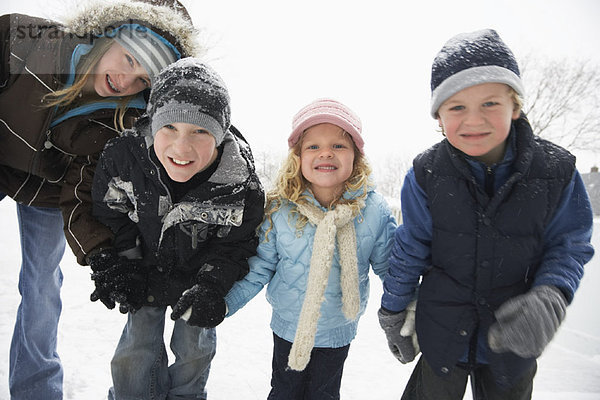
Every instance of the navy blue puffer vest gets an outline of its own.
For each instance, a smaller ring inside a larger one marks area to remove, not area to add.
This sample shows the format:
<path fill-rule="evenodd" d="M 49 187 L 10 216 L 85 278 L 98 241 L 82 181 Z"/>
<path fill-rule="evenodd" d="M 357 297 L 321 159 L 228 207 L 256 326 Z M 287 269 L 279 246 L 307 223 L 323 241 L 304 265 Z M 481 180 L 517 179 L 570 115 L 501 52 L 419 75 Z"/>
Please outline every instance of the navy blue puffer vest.
<path fill-rule="evenodd" d="M 424 357 L 439 375 L 448 374 L 467 350 L 474 334 L 487 331 L 494 320 L 493 313 L 505 300 L 528 291 L 543 254 L 543 237 L 545 229 L 554 214 L 564 188 L 570 182 L 575 168 L 575 158 L 564 149 L 534 136 L 527 120 L 522 117 L 514 123 L 516 138 L 516 156 L 509 179 L 490 198 L 482 187 L 476 183 L 463 154 L 444 140 L 414 159 L 414 168 L 417 181 L 426 193 L 433 223 L 432 250 L 432 267 L 423 277 L 419 293 L 416 321 L 417 334 Z M 532 366 L 534 359 L 523 359 L 511 353 L 495 354 L 488 349 L 487 357 L 499 384 L 508 386 L 523 372 Z"/>

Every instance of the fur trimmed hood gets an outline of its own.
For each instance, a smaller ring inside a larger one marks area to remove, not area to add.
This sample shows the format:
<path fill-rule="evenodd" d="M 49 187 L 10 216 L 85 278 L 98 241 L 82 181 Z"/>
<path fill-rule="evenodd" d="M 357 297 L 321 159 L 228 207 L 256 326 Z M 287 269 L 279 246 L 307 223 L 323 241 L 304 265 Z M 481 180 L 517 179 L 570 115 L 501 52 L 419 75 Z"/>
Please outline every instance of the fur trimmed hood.
<path fill-rule="evenodd" d="M 154 30 L 178 48 L 184 57 L 199 57 L 205 53 L 205 48 L 198 42 L 198 32 L 194 27 L 185 7 L 176 0 L 172 1 L 148 0 L 144 1 L 120 0 L 88 0 L 77 5 L 75 11 L 69 15 L 59 19 L 64 26 L 66 32 L 81 36 L 88 34 L 100 35 L 104 34 L 107 28 L 116 27 L 124 23 L 138 23 Z"/>

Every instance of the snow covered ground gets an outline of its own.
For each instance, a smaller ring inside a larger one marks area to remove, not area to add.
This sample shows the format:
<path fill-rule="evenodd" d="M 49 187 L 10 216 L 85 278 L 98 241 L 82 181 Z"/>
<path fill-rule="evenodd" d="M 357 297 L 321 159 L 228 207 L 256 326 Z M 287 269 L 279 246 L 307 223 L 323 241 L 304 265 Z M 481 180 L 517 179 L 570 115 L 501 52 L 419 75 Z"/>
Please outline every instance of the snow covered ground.
<path fill-rule="evenodd" d="M 92 289 L 88 268 L 78 265 L 68 251 L 62 265 L 64 275 L 63 308 L 59 338 L 59 352 L 65 368 L 65 400 L 103 400 L 110 384 L 109 362 L 126 318 L 116 310 L 108 311 L 101 303 L 91 303 L 88 299 Z M 596 307 L 600 307 L 600 257 L 595 257 L 587 267 L 585 277 L 558 335 L 540 359 L 533 396 L 534 400 L 585 400 L 600 399 L 600 313 Z M 242 310 L 218 327 L 218 349 L 208 384 L 209 398 L 216 400 L 265 399 L 269 390 L 272 337 L 268 326 L 270 310 L 262 292 Z M 381 283 L 373 275 L 371 299 L 367 313 L 362 319 L 358 335 L 351 346 L 342 383 L 342 400 L 399 399 L 413 366 L 399 364 L 388 351 L 384 335 L 378 325 L 376 314 L 381 293 Z M 0 201 L 2 273 L 0 277 L 0 376 L 0 399 L 9 399 L 8 384 L 8 351 L 17 307 L 20 300 L 17 287 L 20 258 L 15 206 L 11 200 Z M 594 239 L 595 248 L 600 249 L 600 233 Z M 472 399 L 469 392 L 464 399 Z"/>

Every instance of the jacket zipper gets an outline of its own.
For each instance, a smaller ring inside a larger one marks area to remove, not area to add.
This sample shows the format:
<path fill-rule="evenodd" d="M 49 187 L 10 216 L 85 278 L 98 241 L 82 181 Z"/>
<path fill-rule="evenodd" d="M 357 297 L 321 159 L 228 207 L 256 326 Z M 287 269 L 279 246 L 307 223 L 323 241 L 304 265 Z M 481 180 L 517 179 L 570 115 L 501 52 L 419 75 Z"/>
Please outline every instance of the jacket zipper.
<path fill-rule="evenodd" d="M 167 213 L 173 208 L 173 203 L 171 194 L 168 188 L 161 178 L 160 173 L 160 169 L 153 161 L 150 153 L 151 149 L 150 147 L 147 147 L 147 154 L 149 162 L 154 166 L 154 170 L 150 170 L 150 174 L 153 175 L 154 172 L 159 183 L 164 189 L 167 194 L 167 196 L 169 203 L 169 209 Z M 162 240 L 162 233 L 161 233 L 155 253 L 156 256 L 158 256 Z"/>
<path fill-rule="evenodd" d="M 491 198 L 493 197 L 494 193 L 494 173 L 493 169 L 489 166 L 486 166 L 485 183 L 484 181 L 485 190 L 486 194 Z"/>

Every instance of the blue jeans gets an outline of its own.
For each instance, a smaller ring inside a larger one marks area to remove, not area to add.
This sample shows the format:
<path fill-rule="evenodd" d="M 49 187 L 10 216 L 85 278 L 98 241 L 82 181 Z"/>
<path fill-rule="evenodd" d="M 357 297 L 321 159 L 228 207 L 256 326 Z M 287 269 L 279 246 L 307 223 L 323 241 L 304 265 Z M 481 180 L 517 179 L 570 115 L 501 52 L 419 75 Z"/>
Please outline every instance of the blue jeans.
<path fill-rule="evenodd" d="M 170 344 L 175 357 L 174 363 L 169 366 L 164 341 L 164 332 L 166 307 L 143 307 L 136 312 L 128 314 L 128 319 L 111 363 L 113 386 L 109 391 L 108 400 L 162 400 L 207 399 L 205 387 L 209 374 L 210 364 L 216 352 L 216 333 L 214 328 L 208 329 L 191 326 L 181 319 L 175 321 Z"/>
<path fill-rule="evenodd" d="M 21 295 L 21 302 L 18 308 L 15 326 L 10 349 L 9 384 L 12 400 L 49 400 L 62 399 L 63 369 L 57 351 L 57 329 L 62 306 L 60 295 L 63 277 L 59 264 L 64 253 L 65 241 L 63 230 L 63 219 L 59 209 L 34 207 L 18 204 L 17 209 L 21 240 L 22 262 L 19 280 L 19 291 Z"/>

